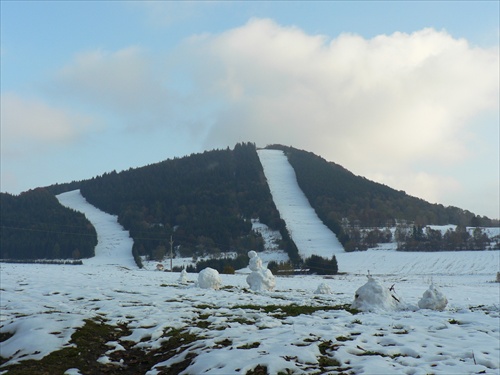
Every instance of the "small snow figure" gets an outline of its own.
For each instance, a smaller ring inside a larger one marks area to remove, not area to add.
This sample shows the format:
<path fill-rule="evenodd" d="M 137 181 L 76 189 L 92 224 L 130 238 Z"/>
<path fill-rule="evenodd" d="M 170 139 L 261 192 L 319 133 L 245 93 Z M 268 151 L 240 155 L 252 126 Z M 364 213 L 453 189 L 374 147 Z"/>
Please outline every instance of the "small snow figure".
<path fill-rule="evenodd" d="M 211 289 L 218 290 L 222 283 L 220 276 L 217 270 L 208 267 L 199 272 L 198 278 L 198 287 L 206 289 Z"/>
<path fill-rule="evenodd" d="M 315 294 L 332 294 L 332 291 L 330 287 L 325 283 L 321 283 L 317 288 L 315 292 Z"/>
<path fill-rule="evenodd" d="M 440 310 L 438 311 L 444 310 L 448 302 L 446 297 L 442 293 L 442 292 L 435 287 L 432 283 L 427 291 L 424 292 L 423 296 L 418 303 L 419 308 L 425 309 Z"/>
<path fill-rule="evenodd" d="M 257 291 L 272 291 L 275 286 L 275 280 L 274 276 L 270 270 L 262 267 L 262 261 L 255 251 L 249 251 L 248 255 L 250 259 L 249 264 L 249 269 L 253 272 L 248 275 L 246 280 L 252 290 Z"/>
<path fill-rule="evenodd" d="M 185 269 L 182 269 L 178 280 L 179 284 L 187 284 L 187 273 Z"/>
<path fill-rule="evenodd" d="M 256 252 L 252 250 L 248 252 L 248 255 L 250 259 L 249 264 L 249 269 L 253 271 L 260 271 L 262 268 L 262 261 Z"/>
<path fill-rule="evenodd" d="M 363 311 L 388 310 L 393 310 L 399 305 L 399 300 L 390 293 L 389 289 L 383 286 L 372 277 L 373 276 L 368 275 L 368 282 L 355 291 L 355 298 L 351 306 L 353 308 Z"/>

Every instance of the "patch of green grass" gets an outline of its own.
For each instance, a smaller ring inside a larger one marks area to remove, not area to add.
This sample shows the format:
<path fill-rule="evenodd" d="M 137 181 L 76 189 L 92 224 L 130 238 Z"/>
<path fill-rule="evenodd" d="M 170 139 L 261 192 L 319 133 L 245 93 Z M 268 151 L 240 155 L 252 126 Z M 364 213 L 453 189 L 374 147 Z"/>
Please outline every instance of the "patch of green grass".
<path fill-rule="evenodd" d="M 325 356 L 319 356 L 318 359 L 319 366 L 322 368 L 329 367 L 337 367 L 341 366 L 340 362 L 333 358 Z"/>
<path fill-rule="evenodd" d="M 77 329 L 71 337 L 70 346 L 53 352 L 39 360 L 26 360 L 14 365 L 4 367 L 2 370 L 7 370 L 9 375 L 56 374 L 62 374 L 70 368 L 77 368 L 82 374 L 120 374 L 129 375 L 144 374 L 156 364 L 164 361 L 189 349 L 192 343 L 198 340 L 198 337 L 182 330 L 172 329 L 163 335 L 169 338 L 162 342 L 160 348 L 147 351 L 136 347 L 136 343 L 120 339 L 131 334 L 126 324 L 120 324 L 116 326 L 109 325 L 103 317 L 98 317 L 86 320 L 84 326 Z M 178 374 L 187 368 L 195 356 L 193 353 L 188 353 L 181 361 L 170 366 L 163 374 Z M 111 341 L 118 341 L 125 349 L 108 354 L 109 359 L 113 362 L 123 364 L 118 366 L 112 363 L 103 364 L 96 361 L 109 351 L 109 346 L 105 344 Z"/>
<path fill-rule="evenodd" d="M 326 341 L 322 341 L 318 346 L 318 348 L 320 352 L 322 355 L 326 355 L 330 352 L 336 351 L 339 347 L 339 345 L 335 343 L 334 343 L 330 340 Z"/>
<path fill-rule="evenodd" d="M 205 320 L 198 320 L 194 322 L 194 326 L 199 327 L 197 328 L 207 329 L 210 325 L 211 323 Z"/>
<path fill-rule="evenodd" d="M 400 357 L 407 357 L 408 355 L 400 353 L 391 354 L 387 354 L 375 351 L 367 350 L 365 350 L 361 353 L 355 355 L 360 356 L 377 356 L 394 359 Z"/>
<path fill-rule="evenodd" d="M 239 308 L 244 309 L 257 310 L 265 312 L 265 313 L 274 315 L 279 318 L 289 317 L 293 317 L 301 315 L 310 315 L 318 311 L 335 311 L 344 310 L 352 314 L 356 314 L 360 311 L 351 308 L 349 304 L 329 306 L 320 306 L 298 305 L 293 304 L 291 305 L 239 305 L 233 306 L 233 309 L 237 309 Z"/>
<path fill-rule="evenodd" d="M 449 319 L 448 322 L 451 324 L 459 325 L 462 324 L 461 322 L 457 320 L 452 318 L 453 319 Z"/>
<path fill-rule="evenodd" d="M 351 337 L 342 336 L 338 336 L 337 338 L 336 336 L 336 340 L 340 342 L 343 342 L 355 340 Z"/>
<path fill-rule="evenodd" d="M 248 371 L 247 371 L 246 375 L 267 375 L 268 373 L 267 368 L 266 366 L 258 365 L 253 369 Z"/>
<path fill-rule="evenodd" d="M 248 343 L 237 347 L 237 349 L 248 349 L 257 348 L 261 345 L 260 344 L 259 342 L 255 342 L 253 343 Z"/>
<path fill-rule="evenodd" d="M 238 323 L 244 325 L 254 325 L 255 323 L 255 321 L 254 320 L 250 320 L 246 318 L 240 317 L 231 317 L 226 321 L 229 323 Z"/>
<path fill-rule="evenodd" d="M 105 345 L 107 341 L 114 341 L 120 336 L 120 332 L 114 327 L 107 325 L 103 319 L 92 320 L 88 319 L 83 327 L 76 330 L 72 336 L 70 342 L 76 347 L 68 347 L 51 353 L 38 361 L 34 360 L 27 360 L 15 365 L 6 367 L 10 375 L 47 374 L 63 374 L 68 368 L 79 368 L 82 373 L 99 373 L 101 365 L 96 361 L 100 356 L 110 348 Z"/>

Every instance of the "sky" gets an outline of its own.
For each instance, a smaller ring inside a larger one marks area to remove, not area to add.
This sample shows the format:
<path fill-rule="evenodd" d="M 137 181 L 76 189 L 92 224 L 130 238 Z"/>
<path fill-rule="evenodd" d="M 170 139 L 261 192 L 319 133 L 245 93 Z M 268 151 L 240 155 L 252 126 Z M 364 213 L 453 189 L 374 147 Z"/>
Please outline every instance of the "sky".
<path fill-rule="evenodd" d="M 1 1 L 1 10 L 1 104 L 1 191 L 15 194 L 41 186 L 90 178 L 114 170 L 119 171 L 217 148 L 233 147 L 237 142 L 253 142 L 260 147 L 276 143 L 311 151 L 348 169 L 354 173 L 434 203 L 456 206 L 492 218 L 500 218 L 499 13 L 499 1 L 250 1 L 246 2 L 216 1 L 171 2 L 153 1 Z"/>

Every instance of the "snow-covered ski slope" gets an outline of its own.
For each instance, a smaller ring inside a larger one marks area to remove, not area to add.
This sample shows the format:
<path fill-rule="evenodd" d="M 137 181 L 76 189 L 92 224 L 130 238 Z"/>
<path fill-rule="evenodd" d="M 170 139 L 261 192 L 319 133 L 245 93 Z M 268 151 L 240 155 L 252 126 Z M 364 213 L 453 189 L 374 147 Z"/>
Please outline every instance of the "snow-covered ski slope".
<path fill-rule="evenodd" d="M 282 218 L 286 223 L 289 232 L 299 251 L 300 256 L 304 259 L 314 255 L 318 255 L 326 258 L 330 258 L 334 255 L 340 253 L 345 253 L 343 247 L 334 233 L 328 228 L 324 224 L 319 218 L 297 183 L 295 172 L 293 168 L 289 163 L 285 154 L 280 150 L 263 149 L 258 151 L 259 158 L 264 170 L 265 175 L 275 204 Z"/>
<path fill-rule="evenodd" d="M 93 225 L 97 233 L 98 243 L 95 249 L 95 257 L 83 260 L 85 264 L 97 266 L 98 265 L 114 265 L 132 268 L 137 267 L 132 254 L 133 241 L 130 237 L 128 232 L 117 222 L 117 217 L 106 213 L 100 210 L 87 202 L 80 192 L 80 190 L 75 190 L 58 195 L 57 198 L 62 205 L 77 211 L 82 212 Z"/>

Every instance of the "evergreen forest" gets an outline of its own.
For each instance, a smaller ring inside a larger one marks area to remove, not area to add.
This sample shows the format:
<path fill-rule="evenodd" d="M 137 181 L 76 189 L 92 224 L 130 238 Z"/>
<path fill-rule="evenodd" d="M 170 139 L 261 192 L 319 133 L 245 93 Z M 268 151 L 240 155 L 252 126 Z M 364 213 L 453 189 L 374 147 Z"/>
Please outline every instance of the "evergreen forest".
<path fill-rule="evenodd" d="M 0 219 L 1 225 L 0 248 L 0 259 L 17 259 L 21 260 L 32 259 L 80 259 L 94 256 L 94 249 L 97 242 L 97 236 L 94 228 L 84 215 L 62 206 L 53 194 L 46 189 L 39 188 L 21 194 L 17 196 L 5 193 L 0 193 Z"/>

